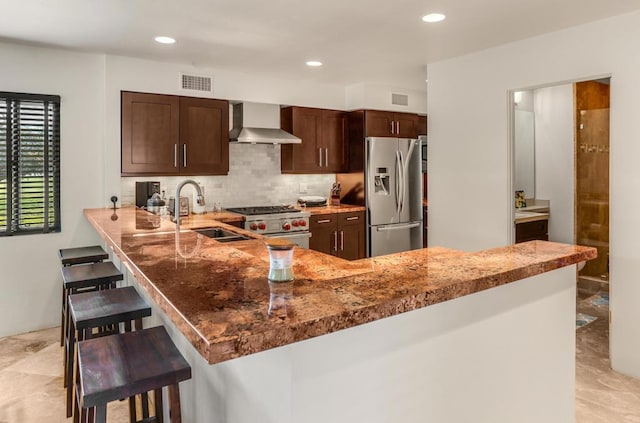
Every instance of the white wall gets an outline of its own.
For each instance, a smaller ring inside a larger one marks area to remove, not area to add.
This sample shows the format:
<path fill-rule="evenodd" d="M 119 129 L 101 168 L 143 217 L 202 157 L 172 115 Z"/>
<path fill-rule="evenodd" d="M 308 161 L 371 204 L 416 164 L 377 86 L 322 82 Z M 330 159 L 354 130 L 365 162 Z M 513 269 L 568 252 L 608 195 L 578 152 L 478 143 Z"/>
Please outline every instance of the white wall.
<path fill-rule="evenodd" d="M 384 110 L 413 113 L 425 114 L 427 106 L 426 82 L 424 91 L 407 89 L 399 87 L 380 84 L 364 83 L 358 83 L 346 87 L 346 110 L 367 109 Z M 403 94 L 408 96 L 408 105 L 404 106 L 392 104 L 392 93 L 399 94 Z"/>
<path fill-rule="evenodd" d="M 610 249 L 610 275 L 612 322 L 610 335 L 612 364 L 616 370 L 640 377 L 640 287 L 637 281 L 640 264 L 640 251 L 637 247 L 640 231 L 637 214 L 640 203 L 640 196 L 636 195 L 640 181 L 640 168 L 637 163 L 640 152 L 637 100 L 640 96 L 640 57 L 637 53 L 637 41 L 640 37 L 640 13 L 636 12 L 558 32 L 548 34 L 430 65 L 428 109 L 430 125 L 429 230 L 429 244 L 472 250 L 507 244 L 509 239 L 512 196 L 510 185 L 510 152 L 508 146 L 508 90 L 555 84 L 576 80 L 611 75 L 611 100 Z"/>
<path fill-rule="evenodd" d="M 555 242 L 574 243 L 574 129 L 574 96 L 572 83 L 534 90 L 535 138 L 535 190 L 536 198 L 550 201 L 549 240 Z"/>
<path fill-rule="evenodd" d="M 0 237 L 0 267 L 3 273 L 0 283 L 0 336 L 59 325 L 60 319 L 61 285 L 60 266 L 57 251 L 61 248 L 97 243 L 99 239 L 83 216 L 82 209 L 86 207 L 99 207 L 101 203 L 102 162 L 103 102 L 104 61 L 102 56 L 75 53 L 0 43 L 0 90 L 7 91 L 61 95 L 61 202 L 62 232 L 53 234 Z"/>

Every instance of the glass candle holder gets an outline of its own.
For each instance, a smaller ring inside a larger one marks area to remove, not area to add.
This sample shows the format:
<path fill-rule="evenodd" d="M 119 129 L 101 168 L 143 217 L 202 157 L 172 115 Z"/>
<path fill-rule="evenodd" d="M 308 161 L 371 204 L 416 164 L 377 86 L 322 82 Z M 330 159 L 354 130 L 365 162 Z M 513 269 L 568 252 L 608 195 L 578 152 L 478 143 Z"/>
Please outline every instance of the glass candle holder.
<path fill-rule="evenodd" d="M 269 282 L 286 282 L 294 280 L 293 265 L 293 250 L 296 245 L 285 239 L 277 238 L 269 238 L 266 243 L 270 258 L 270 267 L 268 276 Z"/>

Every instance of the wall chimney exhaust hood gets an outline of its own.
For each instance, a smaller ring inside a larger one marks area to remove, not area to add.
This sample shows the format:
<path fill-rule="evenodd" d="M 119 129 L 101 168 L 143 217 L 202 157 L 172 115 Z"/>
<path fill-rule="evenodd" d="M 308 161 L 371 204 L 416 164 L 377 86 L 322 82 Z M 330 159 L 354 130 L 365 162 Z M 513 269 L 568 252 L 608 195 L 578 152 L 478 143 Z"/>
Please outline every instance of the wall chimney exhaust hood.
<path fill-rule="evenodd" d="M 240 103 L 233 106 L 233 127 L 229 135 L 231 141 L 242 143 L 296 144 L 302 143 L 301 139 L 281 129 L 280 128 L 280 106 L 276 104 L 250 103 Z"/>

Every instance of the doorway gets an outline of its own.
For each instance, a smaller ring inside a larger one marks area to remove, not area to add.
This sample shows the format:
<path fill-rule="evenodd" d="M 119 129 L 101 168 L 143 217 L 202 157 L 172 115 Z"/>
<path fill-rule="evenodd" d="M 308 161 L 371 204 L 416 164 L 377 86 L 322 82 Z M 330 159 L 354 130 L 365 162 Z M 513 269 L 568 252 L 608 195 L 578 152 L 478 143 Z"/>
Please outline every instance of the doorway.
<path fill-rule="evenodd" d="M 595 399 L 587 393 L 595 391 L 604 392 L 611 388 L 596 375 L 606 375 L 612 380 L 622 377 L 610 369 L 609 350 L 609 174 L 610 167 L 609 142 L 610 78 L 604 78 L 530 89 L 513 94 L 512 101 L 521 103 L 513 105 L 513 189 L 525 190 L 527 203 L 531 200 L 534 204 L 549 201 L 548 240 L 590 246 L 598 249 L 598 258 L 580 266 L 576 273 L 576 422 L 589 421 L 585 416 L 593 414 L 594 407 L 602 411 L 602 415 L 616 416 L 616 411 L 604 397 Z M 533 149 L 529 139 L 518 152 L 518 132 L 523 130 L 516 115 L 518 108 L 532 110 L 533 128 Z M 527 184 L 522 182 L 524 177 L 529 177 Z M 523 169 L 518 169 L 519 163 L 524 163 Z M 534 154 L 528 161 L 526 154 Z"/>

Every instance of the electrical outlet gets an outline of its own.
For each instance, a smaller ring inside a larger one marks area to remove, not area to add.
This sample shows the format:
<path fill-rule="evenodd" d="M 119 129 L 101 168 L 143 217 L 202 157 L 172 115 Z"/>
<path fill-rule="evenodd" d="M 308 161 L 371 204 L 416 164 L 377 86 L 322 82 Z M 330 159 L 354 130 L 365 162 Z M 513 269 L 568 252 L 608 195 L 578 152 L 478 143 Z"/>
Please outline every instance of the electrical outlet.
<path fill-rule="evenodd" d="M 299 186 L 299 193 L 303 194 L 307 193 L 308 189 L 308 184 L 306 183 L 300 183 Z"/>

